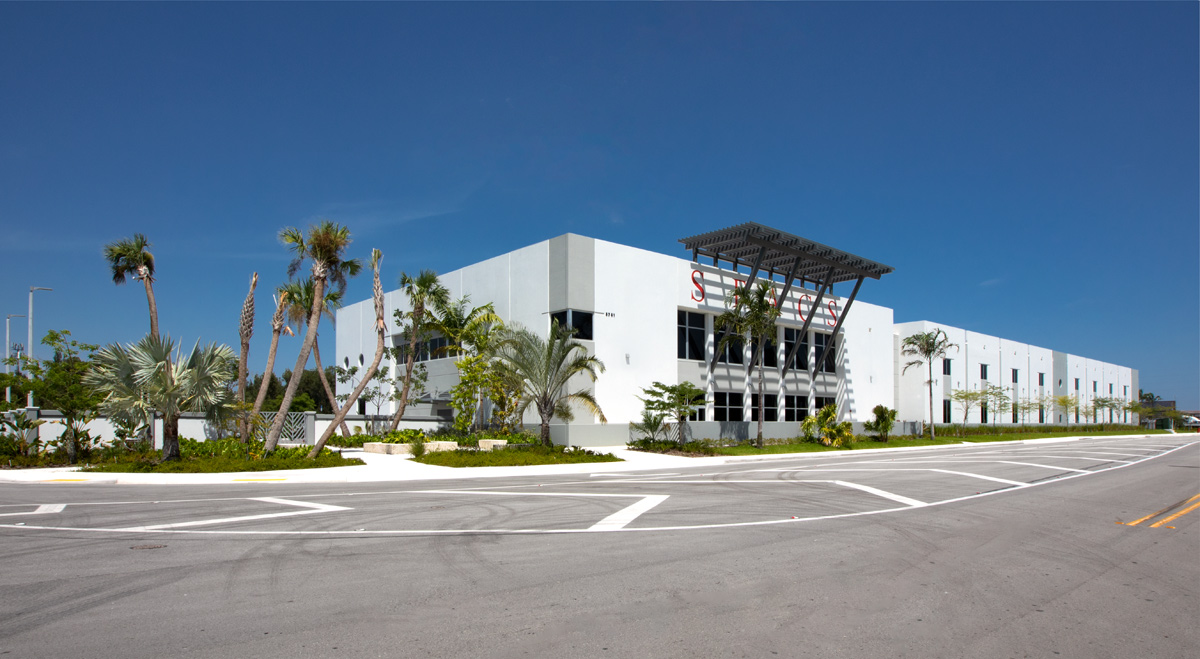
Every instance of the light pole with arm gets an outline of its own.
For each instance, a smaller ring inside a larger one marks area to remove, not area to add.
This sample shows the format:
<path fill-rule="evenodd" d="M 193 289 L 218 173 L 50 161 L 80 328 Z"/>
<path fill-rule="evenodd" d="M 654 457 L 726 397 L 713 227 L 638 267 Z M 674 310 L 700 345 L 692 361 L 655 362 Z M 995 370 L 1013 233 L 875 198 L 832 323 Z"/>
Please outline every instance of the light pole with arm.
<path fill-rule="evenodd" d="M 28 313 L 27 319 L 28 321 L 28 343 L 26 347 L 26 353 L 27 361 L 31 361 L 33 357 L 34 319 L 33 306 L 34 292 L 38 290 L 52 291 L 54 289 L 43 287 L 37 287 L 31 286 L 29 294 Z M 32 389 L 30 389 L 27 398 L 27 407 L 33 407 L 34 403 Z"/>
<path fill-rule="evenodd" d="M 10 372 L 10 368 L 8 361 L 11 355 L 10 350 L 11 346 L 10 331 L 11 318 L 16 317 L 26 317 L 21 314 L 8 314 L 6 318 L 5 360 L 5 372 L 7 376 Z M 6 385 L 6 403 L 11 403 L 11 386 Z"/>

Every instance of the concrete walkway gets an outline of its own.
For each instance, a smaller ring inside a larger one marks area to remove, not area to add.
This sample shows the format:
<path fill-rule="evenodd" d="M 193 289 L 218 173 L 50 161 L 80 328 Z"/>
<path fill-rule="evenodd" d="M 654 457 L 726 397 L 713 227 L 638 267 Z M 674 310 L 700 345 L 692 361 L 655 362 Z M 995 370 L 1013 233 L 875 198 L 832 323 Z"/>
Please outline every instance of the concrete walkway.
<path fill-rule="evenodd" d="M 285 483 L 322 483 L 439 480 L 575 474 L 616 474 L 640 471 L 682 469 L 734 463 L 806 458 L 825 458 L 847 454 L 840 452 L 825 452 L 745 456 L 683 457 L 633 451 L 621 446 L 593 447 L 588 450 L 613 454 L 624 462 L 610 462 L 529 466 L 456 468 L 426 465 L 402 456 L 367 453 L 359 449 L 341 449 L 344 456 L 362 459 L 365 464 L 358 466 L 254 472 L 208 473 L 85 473 L 73 468 L 14 469 L 0 470 L 0 482 L 43 483 L 177 484 L 182 485 L 280 482 Z M 1006 443 L 971 443 L 855 450 L 854 456 L 870 453 L 892 453 L 953 448 L 992 446 Z M 1077 441 L 1086 437 L 1017 440 L 1011 443 L 1057 443 Z M 1104 436 L 1106 440 L 1120 436 Z"/>

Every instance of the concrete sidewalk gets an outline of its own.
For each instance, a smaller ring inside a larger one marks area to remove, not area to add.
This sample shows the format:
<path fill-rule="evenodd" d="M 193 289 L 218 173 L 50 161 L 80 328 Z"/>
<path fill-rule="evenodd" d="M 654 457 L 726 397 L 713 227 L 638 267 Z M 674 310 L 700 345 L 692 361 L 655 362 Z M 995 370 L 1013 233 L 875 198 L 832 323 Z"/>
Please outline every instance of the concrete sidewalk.
<path fill-rule="evenodd" d="M 628 450 L 625 446 L 593 447 L 588 450 L 613 454 L 624 462 L 611 462 L 530 466 L 455 468 L 427 465 L 413 461 L 405 456 L 366 453 L 360 449 L 341 449 L 344 456 L 362 459 L 365 464 L 358 466 L 254 472 L 164 474 L 160 473 L 85 473 L 72 468 L 14 469 L 0 470 L 0 482 L 39 483 L 177 484 L 182 485 L 253 483 L 334 483 L 439 480 L 575 474 L 618 474 L 632 472 L 692 468 L 735 463 L 809 458 L 814 459 L 874 453 L 903 453 L 913 451 L 974 447 L 991 447 L 1016 443 L 1033 444 L 1072 442 L 1089 437 L 1076 437 L 1018 440 L 1011 442 L 969 443 L 827 452 L 758 455 L 751 456 L 682 457 Z M 1104 436 L 1105 439 L 1143 436 Z"/>

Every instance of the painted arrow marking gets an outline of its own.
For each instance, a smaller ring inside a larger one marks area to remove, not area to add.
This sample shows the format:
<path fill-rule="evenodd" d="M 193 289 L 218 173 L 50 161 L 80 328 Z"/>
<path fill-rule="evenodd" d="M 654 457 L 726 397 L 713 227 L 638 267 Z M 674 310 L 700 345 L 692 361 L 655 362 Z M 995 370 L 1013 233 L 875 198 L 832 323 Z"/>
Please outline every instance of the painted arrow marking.
<path fill-rule="evenodd" d="M 120 531 L 151 531 L 193 527 L 226 523 L 256 520 L 345 510 L 351 510 L 351 508 L 331 505 L 269 497 L 250 498 L 249 500 L 306 508 L 303 510 L 234 517 L 155 525 L 121 528 Z"/>

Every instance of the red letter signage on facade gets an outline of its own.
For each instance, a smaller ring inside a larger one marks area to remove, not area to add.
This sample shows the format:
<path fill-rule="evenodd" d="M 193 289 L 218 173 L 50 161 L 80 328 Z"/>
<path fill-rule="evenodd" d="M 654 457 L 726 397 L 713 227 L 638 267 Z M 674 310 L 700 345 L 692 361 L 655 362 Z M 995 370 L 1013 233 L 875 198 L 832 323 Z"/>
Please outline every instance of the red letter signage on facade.
<path fill-rule="evenodd" d="M 695 269 L 692 273 L 692 282 L 696 290 L 691 293 L 691 299 L 697 302 L 701 302 L 705 300 L 705 291 L 703 281 L 703 273 Z"/>

